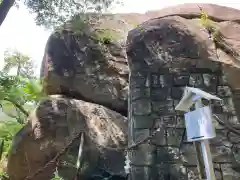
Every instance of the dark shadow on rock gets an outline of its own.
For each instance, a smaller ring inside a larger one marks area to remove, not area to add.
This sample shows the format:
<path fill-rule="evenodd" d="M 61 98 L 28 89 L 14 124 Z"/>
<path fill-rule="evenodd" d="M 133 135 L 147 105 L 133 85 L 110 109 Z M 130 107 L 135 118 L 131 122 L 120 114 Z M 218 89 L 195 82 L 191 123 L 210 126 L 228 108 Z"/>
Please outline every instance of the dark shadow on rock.
<path fill-rule="evenodd" d="M 92 25 L 87 22 L 83 25 L 85 29 L 76 29 L 80 32 L 76 32 L 73 27 L 62 30 L 58 32 L 54 32 L 49 38 L 45 49 L 45 53 L 41 69 L 41 77 L 45 77 L 45 83 L 44 88 L 47 94 L 62 94 L 70 98 L 75 98 L 86 101 L 100 104 L 125 115 L 127 114 L 127 92 L 123 89 L 127 87 L 128 81 L 128 70 L 124 48 L 124 44 L 112 39 L 110 35 L 106 34 L 100 34 L 94 31 Z M 108 37 L 104 38 L 106 36 L 110 36 Z"/>
<path fill-rule="evenodd" d="M 202 37 L 203 33 L 190 21 L 177 16 L 172 17 L 156 18 L 148 21 L 140 25 L 136 28 L 128 33 L 127 52 L 130 69 L 130 103 L 132 104 L 129 109 L 130 113 L 130 121 L 134 121 L 134 126 L 131 130 L 134 135 L 137 130 L 138 123 L 142 122 L 139 117 L 145 118 L 145 121 L 150 121 L 151 115 L 155 114 L 158 123 L 165 125 L 161 128 L 167 130 L 166 126 L 176 127 L 178 124 L 164 121 L 165 116 L 170 116 L 174 118 L 180 113 L 174 110 L 175 106 L 181 98 L 181 91 L 174 91 L 180 88 L 187 86 L 191 86 L 199 88 L 211 93 L 220 93 L 219 89 L 222 87 L 221 80 L 225 74 L 224 69 L 224 64 L 219 63 L 214 54 L 214 50 L 211 50 Z M 157 176 L 163 180 L 175 179 L 189 179 L 192 174 L 197 180 L 197 173 L 191 170 L 194 166 L 196 170 L 196 160 L 193 165 L 189 162 L 184 162 L 182 155 L 177 156 L 173 149 L 179 149 L 178 143 L 176 144 L 172 140 L 177 133 L 170 134 L 167 131 L 166 135 L 159 137 L 158 142 L 163 142 L 163 138 L 167 140 L 162 145 L 156 158 L 158 163 L 152 163 L 152 166 L 157 166 L 157 170 L 149 173 L 149 177 L 157 172 L 163 172 Z M 225 162 L 227 165 L 222 165 L 218 160 L 215 164 L 217 169 L 221 171 L 219 174 L 235 169 L 236 173 L 239 171 L 232 166 L 233 162 Z M 224 142 L 216 148 L 212 147 L 215 157 L 225 157 L 226 153 L 221 153 L 219 149 L 223 150 Z M 136 171 L 133 179 L 149 179 L 142 173 Z M 219 112 L 220 114 L 229 113 L 233 107 L 229 104 L 224 106 L 225 110 Z M 141 157 L 152 155 L 152 152 L 147 151 Z M 136 152 L 134 159 L 139 159 L 140 157 Z M 224 179 L 224 175 L 218 175 L 217 178 Z M 218 107 L 217 102 L 213 102 L 213 106 Z M 192 152 L 186 154 L 188 160 Z M 142 170 L 149 167 L 143 164 Z M 225 83 L 224 86 L 232 86 Z M 169 90 L 164 93 L 165 88 Z M 221 138 L 218 134 L 216 138 Z M 139 168 L 137 164 L 134 168 Z M 168 79 L 171 75 L 171 80 Z M 150 91 L 150 94 L 145 93 Z M 231 98 L 235 99 L 234 95 Z M 150 127 L 145 127 L 146 130 Z M 157 110 L 158 108 L 158 112 L 153 112 Z M 177 127 L 179 129 L 184 127 Z M 236 178 L 240 176 L 236 175 Z"/>
<path fill-rule="evenodd" d="M 57 161 L 52 163 L 46 167 L 46 169 L 35 176 L 33 180 L 49 179 L 53 176 L 53 172 L 57 169 L 59 176 L 71 180 L 76 175 L 76 165 L 79 149 L 80 139 L 78 138 L 68 147 L 70 141 L 81 132 L 84 132 L 84 140 L 82 160 L 82 167 L 80 173 L 81 180 L 89 178 L 94 174 L 98 174 L 101 169 L 114 175 L 122 173 L 124 164 L 124 152 L 119 150 L 126 146 L 126 118 L 120 114 L 100 105 L 90 103 L 75 99 L 65 98 L 60 95 L 50 96 L 50 99 L 42 101 L 37 108 L 33 111 L 29 117 L 29 121 L 25 128 L 18 133 L 14 139 L 14 145 L 11 150 L 9 155 L 8 168 L 9 176 L 13 179 L 17 180 L 32 175 L 40 169 L 41 169 L 64 149 L 68 148 Z M 108 148 L 112 149 L 110 152 Z"/>

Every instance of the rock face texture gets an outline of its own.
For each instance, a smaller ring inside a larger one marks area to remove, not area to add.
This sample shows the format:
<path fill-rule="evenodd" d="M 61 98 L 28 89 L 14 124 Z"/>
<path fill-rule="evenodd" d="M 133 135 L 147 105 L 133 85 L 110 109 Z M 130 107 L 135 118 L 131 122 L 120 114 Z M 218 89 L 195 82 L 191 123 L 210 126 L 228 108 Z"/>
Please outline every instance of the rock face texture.
<path fill-rule="evenodd" d="M 89 24 L 78 25 L 80 20 L 65 25 L 64 29 L 61 33 L 56 32 L 51 35 L 47 43 L 43 62 L 41 76 L 45 76 L 47 81 L 45 91 L 49 94 L 57 94 L 55 93 L 65 94 L 70 97 L 78 98 L 104 105 L 114 110 L 127 113 L 127 98 L 128 76 L 128 68 L 125 49 L 125 43 L 128 31 L 136 26 L 140 20 L 133 15 L 108 15 L 98 18 L 91 18 L 95 19 L 96 23 L 91 22 L 94 20 L 88 20 Z M 81 32 L 76 32 L 76 28 L 72 25 L 75 23 L 81 28 L 77 30 Z M 131 22 L 131 20 L 135 20 L 135 22 Z"/>
<path fill-rule="evenodd" d="M 90 103 L 79 100 L 70 99 L 57 96 L 52 96 L 50 100 L 43 101 L 29 117 L 29 123 L 18 133 L 13 141 L 12 149 L 9 155 L 8 172 L 11 180 L 22 180 L 28 176 L 32 176 L 39 168 L 43 166 L 56 156 L 58 152 L 64 148 L 79 132 L 84 132 L 83 160 L 81 178 L 86 179 L 92 175 L 101 175 L 101 170 L 105 170 L 110 173 L 115 174 L 124 174 L 124 156 L 123 151 L 115 151 L 116 148 L 122 149 L 126 146 L 127 126 L 126 118 L 119 114 L 100 105 Z M 78 139 L 74 141 L 68 150 L 57 162 L 58 171 L 59 175 L 65 179 L 73 179 L 76 173 L 75 165 L 77 160 L 80 140 Z M 46 180 L 51 178 L 56 167 L 56 164 L 52 164 L 42 171 L 45 173 L 40 173 L 33 178 L 35 180 Z"/>
<path fill-rule="evenodd" d="M 81 21 L 72 21 L 51 35 L 47 43 L 42 64 L 41 75 L 44 79 L 44 90 L 52 98 L 42 102 L 29 117 L 29 122 L 15 137 L 11 151 L 9 155 L 8 172 L 11 180 L 23 180 L 41 168 L 67 146 L 76 134 L 83 131 L 85 136 L 83 155 L 83 163 L 80 175 L 81 180 L 89 179 L 93 175 L 100 175 L 104 173 L 124 175 L 124 148 L 127 142 L 127 134 L 129 138 L 128 144 L 138 143 L 149 136 L 160 126 L 160 131 L 148 141 L 143 143 L 129 151 L 132 167 L 130 175 L 130 180 L 181 180 L 200 180 L 197 165 L 196 153 L 192 143 L 187 143 L 184 134 L 184 126 L 183 113 L 173 110 L 182 97 L 183 89 L 186 85 L 203 89 L 222 98 L 224 102 L 210 102 L 213 111 L 223 122 L 215 121 L 217 137 L 211 140 L 211 147 L 217 180 L 235 180 L 240 179 L 239 136 L 238 131 L 229 130 L 233 128 L 239 129 L 240 107 L 240 71 L 239 67 L 240 17 L 240 11 L 233 9 L 210 4 L 185 4 L 143 14 L 125 14 L 105 15 L 95 21 L 91 21 L 91 25 L 87 26 Z M 76 170 L 75 166 L 80 142 L 79 137 L 56 163 L 50 165 L 31 180 L 49 180 L 56 168 L 60 176 L 67 180 L 72 180 Z M 223 39 L 222 44 L 216 47 L 208 33 L 200 23 L 200 11 L 198 6 L 202 7 L 208 14 L 212 24 L 221 32 Z M 125 120 L 128 113 L 129 121 Z"/>
<path fill-rule="evenodd" d="M 200 179 L 197 167 L 196 151 L 192 143 L 186 142 L 186 137 L 184 137 L 184 125 L 183 112 L 176 111 L 175 108 L 182 96 L 184 87 L 187 86 L 196 87 L 218 96 L 223 99 L 222 104 L 218 102 L 205 102 L 205 105 L 210 105 L 214 114 L 218 116 L 222 122 L 215 121 L 217 137 L 210 140 L 216 178 L 220 180 L 233 179 L 240 179 L 240 171 L 239 146 L 238 144 L 239 136 L 228 128 L 230 127 L 238 127 L 240 122 L 239 89 L 240 81 L 236 79 L 240 75 L 238 55 L 227 54 L 223 49 L 216 49 L 206 30 L 199 24 L 199 10 L 197 4 L 192 4 L 173 7 L 155 13 L 157 18 L 152 19 L 143 23 L 136 28 L 130 31 L 127 42 L 127 52 L 130 71 L 130 95 L 129 110 L 130 144 L 136 143 L 151 135 L 154 130 L 160 127 L 160 132 L 150 141 L 142 144 L 129 152 L 132 165 L 132 171 L 130 179 L 135 180 L 166 179 L 192 179 Z M 240 11 L 213 5 L 200 5 L 205 11 L 210 13 L 213 23 L 224 36 L 225 44 L 234 51 L 239 52 L 238 43 L 240 37 L 238 32 L 240 29 L 239 21 Z M 227 16 L 219 15 L 224 12 L 228 12 Z M 224 122 L 228 127 L 222 126 Z"/>

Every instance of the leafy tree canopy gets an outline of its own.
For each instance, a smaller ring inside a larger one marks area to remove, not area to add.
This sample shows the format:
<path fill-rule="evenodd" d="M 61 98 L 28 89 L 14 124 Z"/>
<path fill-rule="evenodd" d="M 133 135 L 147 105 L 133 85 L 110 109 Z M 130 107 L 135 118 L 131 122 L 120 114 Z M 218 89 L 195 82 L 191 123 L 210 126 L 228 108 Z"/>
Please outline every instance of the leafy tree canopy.
<path fill-rule="evenodd" d="M 20 3 L 24 3 L 24 4 L 31 13 L 33 13 L 37 25 L 42 25 L 46 27 L 47 28 L 58 26 L 58 25 L 71 19 L 73 15 L 86 12 L 98 12 L 98 13 L 106 10 L 114 4 L 120 2 L 117 0 L 0 0 L 0 25 L 1 25 L 7 15 L 8 12 L 12 6 L 16 5 L 16 6 Z"/>
<path fill-rule="evenodd" d="M 28 112 L 32 110 L 40 100 L 47 98 L 47 96 L 43 93 L 40 81 L 37 77 L 33 77 L 33 73 L 34 69 L 32 61 L 29 57 L 17 51 L 5 51 L 4 66 L 2 71 L 0 71 L 0 179 L 7 179 L 5 171 L 6 156 L 11 145 L 12 139 L 17 132 L 21 129 L 26 122 L 26 118 L 29 114 Z M 17 73 L 14 75 L 10 75 L 9 73 L 12 69 L 17 69 Z"/>
<path fill-rule="evenodd" d="M 34 63 L 30 57 L 15 50 L 6 50 L 4 54 L 4 63 L 3 72 L 8 73 L 12 70 L 15 69 L 16 69 L 16 74 L 17 76 L 21 76 L 27 78 L 32 78 L 34 75 L 34 69 L 35 71 Z"/>
<path fill-rule="evenodd" d="M 28 113 L 24 106 L 30 103 L 36 104 L 41 99 L 45 98 L 44 92 L 43 94 L 42 89 L 40 84 L 40 80 L 33 76 L 34 74 L 34 69 L 32 60 L 27 56 L 17 51 L 6 51 L 4 61 L 4 65 L 3 69 L 0 73 L 0 104 L 4 104 L 5 101 L 9 102 L 22 114 L 26 116 L 28 115 Z M 9 75 L 9 71 L 14 68 L 17 69 L 16 75 Z M 14 118 L 18 119 L 15 115 Z"/>

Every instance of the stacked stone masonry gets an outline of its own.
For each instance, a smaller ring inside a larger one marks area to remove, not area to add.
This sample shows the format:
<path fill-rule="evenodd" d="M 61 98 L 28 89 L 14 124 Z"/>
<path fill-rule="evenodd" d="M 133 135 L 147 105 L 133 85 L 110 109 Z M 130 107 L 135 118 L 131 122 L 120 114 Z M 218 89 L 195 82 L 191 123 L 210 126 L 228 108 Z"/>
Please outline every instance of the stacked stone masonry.
<path fill-rule="evenodd" d="M 239 124 L 239 120 L 237 116 L 233 101 L 234 94 L 229 87 L 219 66 L 218 70 L 214 71 L 207 69 L 198 69 L 188 70 L 167 68 L 161 69 L 157 72 L 143 71 L 136 72 L 132 71 L 130 77 L 130 120 L 132 139 L 131 143 L 137 143 L 150 135 L 156 128 L 161 127 L 161 130 L 149 141 L 128 152 L 132 162 L 132 171 L 130 179 L 135 180 L 147 179 L 152 180 L 158 179 L 161 180 L 195 180 L 199 179 L 197 167 L 197 162 L 195 149 L 192 143 L 187 142 L 185 136 L 183 136 L 184 130 L 184 119 L 183 112 L 175 111 L 175 107 L 183 95 L 184 86 L 196 87 L 213 94 L 223 99 L 222 102 L 211 101 L 213 102 L 204 101 L 204 105 L 210 105 L 214 114 L 216 114 L 220 119 L 233 125 Z M 240 179 L 240 174 L 237 172 L 240 167 L 240 153 L 236 150 L 239 143 L 238 137 L 216 122 L 215 122 L 217 137 L 210 141 L 215 171 L 217 180 L 235 180 Z"/>

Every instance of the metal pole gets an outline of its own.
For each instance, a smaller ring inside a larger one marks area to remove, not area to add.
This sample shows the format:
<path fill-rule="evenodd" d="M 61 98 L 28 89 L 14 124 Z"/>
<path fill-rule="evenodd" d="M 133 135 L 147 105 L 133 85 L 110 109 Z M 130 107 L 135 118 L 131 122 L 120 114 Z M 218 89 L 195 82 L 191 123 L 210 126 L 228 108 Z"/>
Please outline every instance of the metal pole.
<path fill-rule="evenodd" d="M 201 150 L 200 147 L 196 144 L 200 144 L 198 143 L 195 144 L 197 149 L 197 151 L 198 153 L 200 152 L 203 154 L 197 154 L 199 157 L 198 159 L 203 159 L 204 165 L 200 162 L 202 162 L 201 160 L 199 163 L 200 168 L 199 166 L 200 173 L 202 177 L 200 178 L 207 178 L 207 180 L 215 180 L 216 178 L 215 179 L 214 169 L 213 165 L 212 160 L 210 149 L 209 142 L 208 140 L 202 140 L 204 141 L 200 141 L 201 146 Z M 200 97 L 196 102 L 195 105 L 195 109 L 202 107 L 202 102 Z M 202 169 L 205 169 L 205 173 L 200 171 L 203 171 L 204 170 Z"/>
<path fill-rule="evenodd" d="M 202 142 L 201 140 L 201 145 L 202 151 L 205 167 L 205 169 L 207 180 L 215 180 L 214 168 L 213 166 L 211 154 L 208 140 L 203 140 Z"/>
<path fill-rule="evenodd" d="M 200 177 L 200 179 L 206 179 L 205 169 L 204 164 L 204 159 L 202 155 L 201 143 L 197 141 L 194 141 L 193 143 L 195 147 L 197 156 L 198 165 L 198 169 Z M 195 105 L 195 109 L 202 107 L 202 102 L 200 97 L 196 102 Z"/>
<path fill-rule="evenodd" d="M 202 155 L 201 147 L 201 143 L 197 141 L 194 141 L 193 143 L 196 150 L 197 157 L 197 161 L 198 167 L 197 166 L 199 173 L 199 178 L 202 179 L 206 179 L 205 171 L 205 167 L 203 166 L 205 166 L 203 160 L 204 159 Z"/>

